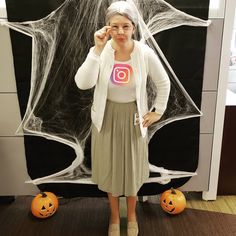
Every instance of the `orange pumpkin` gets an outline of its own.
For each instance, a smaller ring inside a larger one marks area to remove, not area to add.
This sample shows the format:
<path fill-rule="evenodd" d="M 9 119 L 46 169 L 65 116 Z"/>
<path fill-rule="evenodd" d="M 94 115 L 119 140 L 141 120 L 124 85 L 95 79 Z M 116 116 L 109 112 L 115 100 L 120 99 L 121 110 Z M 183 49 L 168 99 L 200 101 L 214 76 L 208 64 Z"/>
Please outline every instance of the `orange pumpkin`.
<path fill-rule="evenodd" d="M 183 193 L 180 191 L 176 189 L 171 188 L 171 189 L 166 191 L 163 193 L 162 194 L 160 200 L 160 204 L 163 210 L 168 213 L 171 214 L 178 214 L 182 212 L 185 209 L 186 205 L 186 199 Z"/>
<path fill-rule="evenodd" d="M 49 192 L 42 192 L 34 197 L 31 204 L 31 211 L 33 215 L 39 218 L 47 218 L 51 216 L 55 213 L 58 208 L 58 200 L 56 196 L 53 193 Z"/>

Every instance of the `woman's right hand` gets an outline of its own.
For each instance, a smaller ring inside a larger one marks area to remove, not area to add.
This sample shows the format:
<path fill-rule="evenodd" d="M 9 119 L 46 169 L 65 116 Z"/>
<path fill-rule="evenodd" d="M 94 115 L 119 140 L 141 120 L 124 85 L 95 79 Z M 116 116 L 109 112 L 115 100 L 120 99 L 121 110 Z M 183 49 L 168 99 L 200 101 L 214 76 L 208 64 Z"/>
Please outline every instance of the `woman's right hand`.
<path fill-rule="evenodd" d="M 108 40 L 110 35 L 111 27 L 112 26 L 104 26 L 104 27 L 94 33 L 94 39 L 95 45 L 94 52 L 99 55 L 100 55 Z"/>

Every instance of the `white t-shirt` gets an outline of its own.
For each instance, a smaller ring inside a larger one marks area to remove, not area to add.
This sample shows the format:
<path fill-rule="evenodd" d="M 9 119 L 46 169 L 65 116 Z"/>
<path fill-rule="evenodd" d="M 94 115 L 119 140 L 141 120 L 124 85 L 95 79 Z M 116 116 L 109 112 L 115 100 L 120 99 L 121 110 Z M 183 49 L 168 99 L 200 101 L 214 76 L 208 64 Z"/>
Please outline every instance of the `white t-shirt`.
<path fill-rule="evenodd" d="M 113 101 L 113 102 L 124 103 L 132 102 L 136 100 L 136 87 L 135 80 L 132 67 L 131 64 L 131 60 L 127 61 L 115 61 L 115 63 L 113 67 L 112 73 L 109 80 L 108 87 L 108 92 L 107 99 Z"/>

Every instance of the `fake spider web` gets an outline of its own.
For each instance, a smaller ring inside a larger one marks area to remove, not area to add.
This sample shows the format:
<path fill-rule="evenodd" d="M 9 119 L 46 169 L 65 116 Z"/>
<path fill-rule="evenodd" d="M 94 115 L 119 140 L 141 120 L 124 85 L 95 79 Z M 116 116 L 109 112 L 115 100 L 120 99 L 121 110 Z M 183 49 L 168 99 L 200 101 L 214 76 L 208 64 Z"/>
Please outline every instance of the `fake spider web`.
<path fill-rule="evenodd" d="M 79 67 L 85 59 L 90 47 L 94 45 L 93 38 L 94 32 L 105 25 L 105 11 L 112 1 L 94 0 L 67 0 L 60 7 L 44 18 L 36 21 L 14 22 L 0 21 L 1 24 L 32 37 L 32 53 L 31 86 L 26 112 L 17 133 L 19 134 L 40 136 L 66 144 L 75 150 L 76 158 L 68 168 L 54 174 L 33 180 L 28 182 L 36 184 L 58 182 L 86 183 L 93 184 L 90 179 L 91 170 L 84 165 L 84 148 L 91 131 L 91 123 L 90 112 L 93 96 L 93 89 L 82 91 L 77 88 L 74 81 L 74 77 Z M 169 29 L 183 25 L 207 27 L 209 22 L 189 15 L 174 8 L 163 0 L 148 0 L 144 1 L 128 0 L 139 14 L 139 22 L 135 37 L 152 48 L 160 58 L 171 80 L 171 90 L 167 108 L 160 121 L 151 126 L 148 131 L 149 141 L 158 129 L 173 121 L 201 116 L 200 111 L 180 83 L 152 35 Z M 149 164 L 151 172 L 158 172 L 162 176 L 150 178 L 147 182 L 167 183 L 172 179 L 193 176 L 195 172 L 175 171 L 168 170 Z M 148 104 L 150 108 L 155 100 L 157 92 L 154 83 L 148 78 L 147 88 L 148 94 Z"/>

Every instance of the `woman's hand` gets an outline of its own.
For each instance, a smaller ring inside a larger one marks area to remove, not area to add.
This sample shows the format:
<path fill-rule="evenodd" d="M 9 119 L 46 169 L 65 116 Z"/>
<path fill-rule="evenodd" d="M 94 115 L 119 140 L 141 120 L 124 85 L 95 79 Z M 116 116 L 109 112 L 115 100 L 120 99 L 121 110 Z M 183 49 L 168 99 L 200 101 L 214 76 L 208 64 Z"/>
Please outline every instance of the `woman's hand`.
<path fill-rule="evenodd" d="M 94 52 L 99 55 L 100 55 L 108 40 L 110 35 L 111 27 L 112 26 L 104 26 L 104 27 L 94 33 L 94 39 L 95 45 Z"/>
<path fill-rule="evenodd" d="M 149 112 L 143 116 L 144 121 L 142 123 L 143 127 L 147 127 L 153 124 L 153 123 L 158 121 L 159 119 L 160 121 L 161 115 L 155 112 Z"/>

